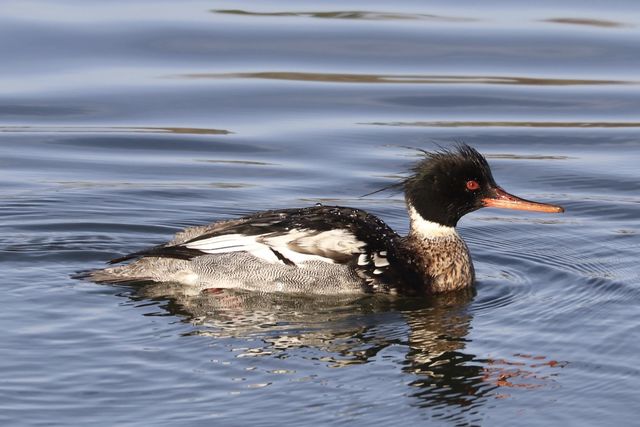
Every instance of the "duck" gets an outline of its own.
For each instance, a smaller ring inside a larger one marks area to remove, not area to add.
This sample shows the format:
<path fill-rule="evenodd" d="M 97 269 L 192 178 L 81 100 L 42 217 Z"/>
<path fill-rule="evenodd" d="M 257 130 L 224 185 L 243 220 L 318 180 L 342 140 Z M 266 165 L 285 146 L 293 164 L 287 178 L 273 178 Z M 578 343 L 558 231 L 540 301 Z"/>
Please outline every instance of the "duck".
<path fill-rule="evenodd" d="M 280 292 L 313 295 L 386 293 L 391 294 L 424 295 L 457 291 L 473 287 L 475 272 L 468 247 L 455 228 L 462 217 L 481 208 L 497 208 L 549 213 L 565 212 L 561 206 L 522 199 L 506 192 L 495 181 L 486 158 L 470 145 L 458 144 L 451 148 L 432 151 L 421 151 L 421 158 L 413 167 L 407 177 L 393 186 L 403 190 L 410 224 L 408 235 L 399 235 L 379 218 L 360 209 L 340 206 L 315 206 L 264 211 L 239 218 L 188 228 L 178 233 L 169 242 L 110 260 L 111 266 L 91 272 L 89 276 L 95 282 L 119 283 L 152 282 L 171 282 L 198 292 L 231 288 L 259 292 Z"/>

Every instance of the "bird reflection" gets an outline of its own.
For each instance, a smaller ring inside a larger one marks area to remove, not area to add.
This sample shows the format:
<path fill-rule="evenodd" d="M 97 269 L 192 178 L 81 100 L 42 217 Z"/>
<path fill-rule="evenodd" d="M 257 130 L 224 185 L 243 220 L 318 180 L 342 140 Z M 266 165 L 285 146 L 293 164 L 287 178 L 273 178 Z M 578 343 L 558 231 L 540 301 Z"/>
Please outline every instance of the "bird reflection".
<path fill-rule="evenodd" d="M 388 349 L 401 349 L 403 355 L 397 361 L 402 372 L 410 376 L 408 383 L 412 390 L 407 394 L 420 406 L 436 407 L 448 414 L 454 406 L 458 414 L 482 404 L 490 395 L 498 398 L 508 396 L 494 391 L 501 386 L 514 386 L 514 380 L 519 377 L 541 379 L 536 373 L 526 369 L 535 366 L 513 361 L 480 359 L 466 350 L 473 315 L 469 307 L 476 293 L 472 290 L 436 295 L 430 298 L 402 298 L 383 295 L 359 296 L 317 296 L 309 297 L 272 293 L 260 293 L 223 289 L 214 289 L 192 294 L 182 286 L 169 283 L 154 283 L 138 288 L 131 298 L 164 301 L 163 307 L 170 315 L 178 315 L 194 325 L 193 334 L 222 338 L 227 337 L 257 338 L 250 341 L 262 343 L 256 348 L 243 349 L 236 357 L 251 357 L 261 355 L 288 357 L 295 349 L 316 349 L 321 355 L 313 358 L 334 367 L 373 362 L 380 353 Z M 536 364 L 554 367 L 553 361 Z M 510 371 L 517 364 L 519 369 Z M 523 387 L 532 386 L 528 382 Z"/>
<path fill-rule="evenodd" d="M 495 387 L 486 380 L 484 365 L 478 361 L 474 355 L 464 351 L 472 319 L 469 309 L 474 293 L 471 289 L 461 292 L 445 294 L 431 300 L 428 307 L 403 312 L 409 328 L 408 340 L 409 348 L 406 356 L 407 364 L 404 370 L 413 373 L 416 379 L 408 384 L 416 389 L 412 396 L 417 398 L 419 405 L 431 407 L 444 404 L 448 406 L 468 407 L 475 403 L 482 402 Z"/>

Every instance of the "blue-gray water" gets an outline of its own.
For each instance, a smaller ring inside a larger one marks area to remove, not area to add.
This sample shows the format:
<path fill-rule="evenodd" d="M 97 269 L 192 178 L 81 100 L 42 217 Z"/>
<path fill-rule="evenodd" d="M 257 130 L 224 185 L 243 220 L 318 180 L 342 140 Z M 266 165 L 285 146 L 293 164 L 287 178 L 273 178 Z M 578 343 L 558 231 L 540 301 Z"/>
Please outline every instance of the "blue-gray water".
<path fill-rule="evenodd" d="M 633 425 L 640 416 L 640 284 L 638 268 L 640 209 L 640 6 L 635 1 L 449 2 L 394 2 L 68 1 L 4 0 L 0 6 L 0 259 L 2 263 L 0 326 L 0 422 L 4 425 L 381 425 L 423 423 L 442 425 Z M 461 139 L 488 155 L 499 184 L 516 195 L 565 205 L 565 215 L 549 215 L 483 210 L 464 218 L 459 229 L 471 248 L 479 278 L 475 293 L 420 300 L 368 298 L 352 301 L 225 293 L 188 296 L 169 286 L 137 288 L 99 285 L 70 278 L 74 272 L 102 266 L 109 258 L 165 241 L 179 229 L 261 209 L 310 205 L 319 202 L 365 208 L 404 233 L 408 223 L 400 194 L 359 196 L 395 181 L 417 157 L 407 146 L 430 149 Z"/>

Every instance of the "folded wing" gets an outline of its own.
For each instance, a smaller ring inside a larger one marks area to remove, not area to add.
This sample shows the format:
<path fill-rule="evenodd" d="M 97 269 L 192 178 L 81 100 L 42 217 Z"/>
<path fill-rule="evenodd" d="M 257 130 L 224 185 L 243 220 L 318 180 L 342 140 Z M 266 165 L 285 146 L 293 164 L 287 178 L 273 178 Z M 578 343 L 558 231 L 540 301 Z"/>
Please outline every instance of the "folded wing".
<path fill-rule="evenodd" d="M 116 263 L 140 257 L 164 257 L 184 259 L 192 259 L 200 256 L 239 252 L 246 252 L 266 262 L 283 264 L 303 268 L 307 262 L 322 262 L 334 264 L 349 264 L 362 274 L 370 277 L 382 274 L 389 265 L 387 258 L 388 251 L 393 251 L 393 244 L 398 236 L 376 217 L 356 209 L 337 207 L 313 207 L 309 208 L 264 212 L 232 221 L 216 223 L 210 226 L 194 229 L 195 233 L 186 238 L 138 252 L 110 261 Z M 190 235 L 188 230 L 182 236 Z"/>

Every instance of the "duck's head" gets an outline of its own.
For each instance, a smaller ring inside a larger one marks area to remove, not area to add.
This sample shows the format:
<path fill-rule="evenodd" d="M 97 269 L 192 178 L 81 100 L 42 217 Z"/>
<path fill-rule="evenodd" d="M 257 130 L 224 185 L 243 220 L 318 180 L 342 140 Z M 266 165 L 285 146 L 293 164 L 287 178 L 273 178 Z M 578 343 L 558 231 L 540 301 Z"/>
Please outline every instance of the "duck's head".
<path fill-rule="evenodd" d="M 508 193 L 496 184 L 486 159 L 476 149 L 461 143 L 454 149 L 428 153 L 413 169 L 414 174 L 404 182 L 407 203 L 425 220 L 449 227 L 454 227 L 462 216 L 483 207 L 488 207 L 554 213 L 564 212 L 563 207 L 524 200 Z"/>

